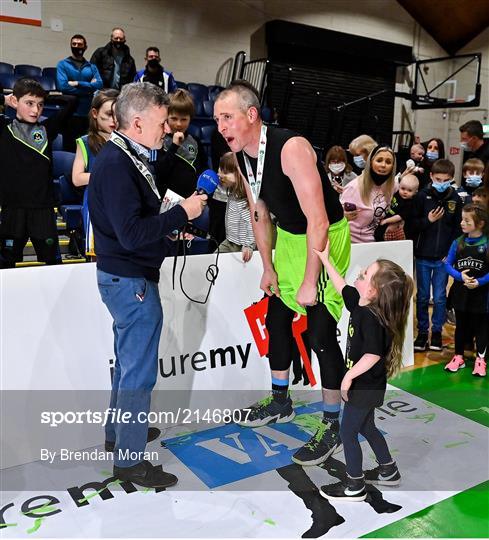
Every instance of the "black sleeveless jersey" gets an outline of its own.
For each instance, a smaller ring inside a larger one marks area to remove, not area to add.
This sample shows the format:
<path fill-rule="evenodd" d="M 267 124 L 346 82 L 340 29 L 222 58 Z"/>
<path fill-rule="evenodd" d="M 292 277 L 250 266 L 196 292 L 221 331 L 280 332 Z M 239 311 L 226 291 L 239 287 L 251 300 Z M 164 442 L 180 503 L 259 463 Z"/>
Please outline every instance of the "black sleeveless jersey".
<path fill-rule="evenodd" d="M 280 128 L 269 126 L 267 130 L 267 142 L 262 184 L 259 196 L 266 204 L 270 212 L 277 218 L 279 226 L 287 232 L 295 234 L 305 234 L 307 229 L 307 220 L 301 208 L 291 180 L 283 173 L 281 163 L 281 152 L 284 145 L 288 140 L 299 135 L 292 131 Z M 317 167 L 322 183 L 324 200 L 328 218 L 330 224 L 334 224 L 343 218 L 343 210 L 337 194 L 333 188 L 321 163 L 317 162 Z M 236 154 L 241 171 L 247 180 L 247 174 L 242 151 Z M 256 177 L 257 158 L 247 156 Z"/>

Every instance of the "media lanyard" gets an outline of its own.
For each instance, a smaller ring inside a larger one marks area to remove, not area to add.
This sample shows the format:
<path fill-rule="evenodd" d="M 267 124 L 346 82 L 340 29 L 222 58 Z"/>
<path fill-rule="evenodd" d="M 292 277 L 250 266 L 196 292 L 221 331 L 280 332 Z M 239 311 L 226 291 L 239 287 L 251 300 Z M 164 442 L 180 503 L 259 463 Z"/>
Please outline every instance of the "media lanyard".
<path fill-rule="evenodd" d="M 258 200 L 262 184 L 263 175 L 265 160 L 267 140 L 267 126 L 262 125 L 259 143 L 259 147 L 257 161 L 257 166 L 256 179 L 248 158 L 245 152 L 243 150 L 243 156 L 247 174 L 248 181 L 251 191 L 253 200 L 256 206 Z M 254 216 L 255 221 L 258 221 L 258 213 L 255 209 Z"/>
<path fill-rule="evenodd" d="M 147 181 L 152 190 L 158 198 L 161 203 L 162 199 L 155 183 L 153 175 L 144 162 L 133 154 L 130 149 L 125 139 L 119 134 L 115 131 L 113 131 L 109 140 L 121 148 L 130 158 L 139 171 Z"/>

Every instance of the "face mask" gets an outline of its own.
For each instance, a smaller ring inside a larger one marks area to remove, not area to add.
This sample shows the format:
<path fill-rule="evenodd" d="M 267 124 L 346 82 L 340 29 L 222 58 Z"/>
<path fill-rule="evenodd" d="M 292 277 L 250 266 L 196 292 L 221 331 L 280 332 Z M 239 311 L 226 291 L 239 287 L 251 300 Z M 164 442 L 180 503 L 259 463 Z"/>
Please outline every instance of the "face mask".
<path fill-rule="evenodd" d="M 82 58 L 84 53 L 86 49 L 85 48 L 75 47 L 71 47 L 71 50 L 73 57 L 78 58 Z"/>
<path fill-rule="evenodd" d="M 478 187 L 482 182 L 482 176 L 480 175 L 469 175 L 466 179 L 466 185 L 470 187 Z"/>
<path fill-rule="evenodd" d="M 377 173 L 371 169 L 370 174 L 374 183 L 378 186 L 380 186 L 386 182 L 390 177 L 391 175 L 390 173 L 386 174 L 381 174 Z"/>
<path fill-rule="evenodd" d="M 447 181 L 442 183 L 434 182 L 432 184 L 433 188 L 439 192 L 440 193 L 442 193 L 446 191 L 450 186 L 450 181 Z"/>
<path fill-rule="evenodd" d="M 471 149 L 468 144 L 467 142 L 462 142 L 461 141 L 460 146 L 463 149 L 461 150 L 467 151 L 471 151 Z"/>
<path fill-rule="evenodd" d="M 112 45 L 117 49 L 119 50 L 123 46 L 123 42 L 120 42 L 112 41 Z"/>
<path fill-rule="evenodd" d="M 434 161 L 438 159 L 439 157 L 439 152 L 437 151 L 427 151 L 426 154 L 426 158 L 431 161 Z"/>
<path fill-rule="evenodd" d="M 159 60 L 155 59 L 152 59 L 147 61 L 147 68 L 153 71 L 154 71 L 160 68 L 160 64 Z"/>
<path fill-rule="evenodd" d="M 344 170 L 346 165 L 344 164 L 346 163 L 330 163 L 329 166 L 330 171 L 334 174 L 337 175 L 341 174 Z"/>
<path fill-rule="evenodd" d="M 362 155 L 359 156 L 354 156 L 353 159 L 354 162 L 357 167 L 361 169 L 364 169 L 366 165 L 366 163 Z"/>

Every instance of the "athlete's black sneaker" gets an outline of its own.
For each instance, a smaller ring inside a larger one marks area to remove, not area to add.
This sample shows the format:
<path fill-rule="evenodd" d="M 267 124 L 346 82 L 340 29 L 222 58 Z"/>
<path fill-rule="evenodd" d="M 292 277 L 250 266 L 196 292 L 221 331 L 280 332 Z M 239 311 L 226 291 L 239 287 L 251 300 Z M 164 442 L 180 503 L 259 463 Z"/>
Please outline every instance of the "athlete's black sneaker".
<path fill-rule="evenodd" d="M 428 334 L 424 333 L 418 333 L 418 334 L 414 342 L 414 350 L 417 351 L 426 351 L 428 347 Z"/>
<path fill-rule="evenodd" d="M 317 465 L 327 460 L 335 451 L 341 447 L 341 441 L 339 433 L 339 422 L 335 422 L 335 426 L 328 421 L 322 420 L 316 432 L 307 443 L 292 456 L 292 461 L 303 466 L 308 466 Z"/>
<path fill-rule="evenodd" d="M 429 348 L 430 350 L 441 351 L 443 350 L 442 337 L 442 336 L 441 332 L 432 332 Z"/>
<path fill-rule="evenodd" d="M 320 495 L 328 500 L 339 501 L 343 501 L 360 502 L 365 500 L 367 495 L 365 487 L 365 480 L 363 477 L 359 478 L 352 478 L 347 475 L 346 480 L 338 483 L 322 486 L 319 491 Z"/>
<path fill-rule="evenodd" d="M 379 464 L 378 466 L 371 470 L 365 471 L 365 482 L 368 484 L 374 484 L 388 486 L 399 486 L 401 482 L 401 476 L 397 467 L 397 465 L 394 461 L 393 463 L 384 465 Z"/>
<path fill-rule="evenodd" d="M 240 419 L 235 423 L 245 427 L 259 427 L 264 426 L 270 423 L 285 423 L 290 421 L 296 416 L 292 406 L 292 401 L 289 396 L 282 404 L 275 399 L 270 395 L 263 399 L 246 408 L 240 410 Z"/>

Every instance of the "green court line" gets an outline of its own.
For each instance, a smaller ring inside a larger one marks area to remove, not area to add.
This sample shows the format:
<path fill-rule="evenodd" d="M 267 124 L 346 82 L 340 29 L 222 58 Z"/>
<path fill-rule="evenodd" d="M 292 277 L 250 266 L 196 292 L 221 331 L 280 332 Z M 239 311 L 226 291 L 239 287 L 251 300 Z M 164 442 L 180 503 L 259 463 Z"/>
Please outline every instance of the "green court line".
<path fill-rule="evenodd" d="M 489 480 L 474 487 L 426 508 L 405 518 L 363 536 L 363 538 L 489 538 Z"/>
<path fill-rule="evenodd" d="M 485 481 L 477 486 L 457 494 L 389 525 L 367 534 L 363 538 L 489 538 L 489 481 Z M 471 369 L 468 367 L 454 374 L 446 372 L 440 364 L 402 373 L 390 381 L 391 384 L 423 399 L 483 425 L 489 428 L 489 416 L 486 411 L 486 407 L 489 385 L 487 378 L 476 378 L 471 375 Z M 460 432 L 467 435 L 471 433 Z"/>
<path fill-rule="evenodd" d="M 388 382 L 393 385 L 434 404 L 458 414 L 485 426 L 489 428 L 489 414 L 485 411 L 488 399 L 489 383 L 488 377 L 484 378 L 475 377 L 471 375 L 471 367 L 467 367 L 455 373 L 449 373 L 444 370 L 442 363 L 402 373 Z"/>

